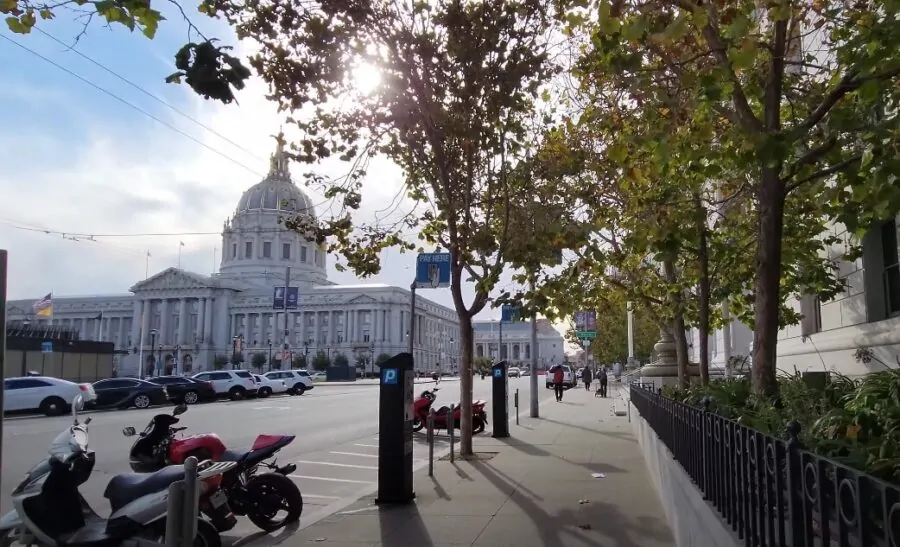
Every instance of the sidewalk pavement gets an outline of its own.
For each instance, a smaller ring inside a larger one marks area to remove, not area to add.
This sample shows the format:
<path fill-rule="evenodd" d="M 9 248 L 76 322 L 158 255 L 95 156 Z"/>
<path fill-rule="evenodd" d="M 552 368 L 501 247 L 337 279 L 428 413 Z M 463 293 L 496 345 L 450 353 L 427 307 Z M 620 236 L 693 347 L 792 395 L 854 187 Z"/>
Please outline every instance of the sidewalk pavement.
<path fill-rule="evenodd" d="M 365 386 L 380 385 L 380 379 L 376 378 L 368 378 L 346 381 L 316 381 L 314 386 L 339 386 L 344 387 L 357 385 L 358 386 Z M 431 377 L 421 377 L 414 380 L 415 384 L 435 383 Z M 452 376 L 450 377 L 443 377 L 441 382 L 454 381 L 459 381 L 459 376 Z"/>
<path fill-rule="evenodd" d="M 612 415 L 615 398 L 597 399 L 593 393 L 577 388 L 567 391 L 561 404 L 551 398 L 541 402 L 541 418 L 529 419 L 527 407 L 517 427 L 514 415 L 510 421 L 510 439 L 491 439 L 489 432 L 475 438 L 476 460 L 451 462 L 446 458 L 435 462 L 433 479 L 425 468 L 414 475 L 416 500 L 413 504 L 390 507 L 375 506 L 373 494 L 279 541 L 286 547 L 317 545 L 332 547 L 540 547 L 667 547 L 675 545 L 659 499 L 647 475 L 645 463 L 627 418 Z"/>

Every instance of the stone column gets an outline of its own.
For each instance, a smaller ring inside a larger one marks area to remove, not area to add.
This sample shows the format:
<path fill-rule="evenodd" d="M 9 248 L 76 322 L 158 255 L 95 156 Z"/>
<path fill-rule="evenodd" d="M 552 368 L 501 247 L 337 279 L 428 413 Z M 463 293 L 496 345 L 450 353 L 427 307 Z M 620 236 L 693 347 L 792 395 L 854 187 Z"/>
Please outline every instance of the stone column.
<path fill-rule="evenodd" d="M 149 343 L 149 334 L 151 321 L 152 301 L 150 300 L 143 300 L 143 311 L 140 329 L 141 329 L 141 337 L 136 342 L 142 345 L 145 345 Z M 146 366 L 142 362 L 141 367 Z"/>
<path fill-rule="evenodd" d="M 655 344 L 654 349 L 657 353 L 657 361 L 649 364 L 641 368 L 641 375 L 642 379 L 651 380 L 658 387 L 677 384 L 678 380 L 678 369 L 676 352 L 674 338 L 670 331 L 666 329 L 661 329 L 660 334 L 660 340 Z M 688 376 L 693 376 L 698 375 L 697 367 L 689 367 Z"/>
<path fill-rule="evenodd" d="M 187 334 L 188 332 L 189 317 L 187 311 L 187 298 L 182 298 L 179 302 L 179 324 L 176 338 L 178 344 L 184 346 L 189 343 Z"/>
<path fill-rule="evenodd" d="M 244 347 L 247 348 L 252 341 L 252 332 L 251 328 L 252 322 L 252 314 L 246 312 L 243 316 L 244 320 L 243 333 Z"/>
<path fill-rule="evenodd" d="M 336 313 L 332 310 L 325 312 L 328 322 L 327 320 L 326 337 L 326 345 L 332 346 L 335 340 L 334 335 L 335 327 L 334 323 L 336 315 Z"/>
<path fill-rule="evenodd" d="M 160 310 L 161 319 L 159 333 L 157 340 L 157 345 L 169 345 L 171 341 L 169 339 L 169 322 L 171 314 L 169 307 L 169 299 L 163 299 L 161 303 L 161 312 Z"/>
<path fill-rule="evenodd" d="M 317 351 L 321 349 L 320 347 L 321 343 L 320 332 L 320 311 L 314 311 L 314 324 L 313 337 L 314 345 Z"/>
<path fill-rule="evenodd" d="M 372 309 L 370 311 L 372 324 L 371 341 L 374 343 L 380 341 L 381 333 L 383 327 L 381 323 L 381 318 L 382 314 L 380 309 Z"/>
<path fill-rule="evenodd" d="M 125 325 L 125 316 L 120 316 L 119 318 L 117 338 L 118 342 L 116 345 L 119 349 L 127 349 L 124 325 Z"/>
<path fill-rule="evenodd" d="M 204 298 L 205 303 L 204 306 L 204 317 L 203 325 L 204 332 L 203 337 L 205 344 L 213 344 L 213 339 L 212 335 L 213 329 L 213 297 Z"/>
<path fill-rule="evenodd" d="M 203 340 L 206 344 L 205 335 L 206 305 L 207 298 L 201 297 L 197 303 L 198 319 L 195 332 L 195 336 L 198 341 Z"/>

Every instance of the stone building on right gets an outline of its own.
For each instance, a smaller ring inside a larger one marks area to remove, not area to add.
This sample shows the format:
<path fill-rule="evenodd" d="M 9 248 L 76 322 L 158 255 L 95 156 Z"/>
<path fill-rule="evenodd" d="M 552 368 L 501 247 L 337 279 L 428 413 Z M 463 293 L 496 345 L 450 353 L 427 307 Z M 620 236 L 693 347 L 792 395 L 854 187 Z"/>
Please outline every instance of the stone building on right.
<path fill-rule="evenodd" d="M 785 372 L 833 371 L 849 376 L 859 376 L 885 369 L 900 367 L 900 251 L 900 216 L 874 225 L 861 239 L 862 256 L 853 262 L 842 259 L 853 236 L 840 225 L 834 225 L 831 231 L 844 242 L 830 248 L 828 258 L 836 262 L 838 275 L 845 283 L 845 290 L 831 301 L 821 301 L 813 294 L 790 303 L 804 317 L 800 323 L 780 331 L 777 352 L 779 369 Z M 752 354 L 752 330 L 735 320 L 728 326 L 731 343 L 729 349 L 723 346 L 728 337 L 723 329 L 710 334 L 711 367 L 723 367 L 726 355 L 732 355 L 732 363 Z M 694 329 L 688 337 L 696 362 L 699 333 Z"/>

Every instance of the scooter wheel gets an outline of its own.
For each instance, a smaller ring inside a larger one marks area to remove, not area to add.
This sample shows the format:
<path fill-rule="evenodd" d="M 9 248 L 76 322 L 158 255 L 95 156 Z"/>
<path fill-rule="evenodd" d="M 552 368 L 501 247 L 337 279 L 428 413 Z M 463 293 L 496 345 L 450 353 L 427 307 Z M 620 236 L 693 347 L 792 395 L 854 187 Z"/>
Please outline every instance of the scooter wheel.
<path fill-rule="evenodd" d="M 485 422 L 480 418 L 476 417 L 473 422 L 473 434 L 477 434 L 483 432 L 485 428 Z"/>
<path fill-rule="evenodd" d="M 286 476 L 275 473 L 265 473 L 251 478 L 246 485 L 246 492 L 248 504 L 247 516 L 252 523 L 266 532 L 273 532 L 290 523 L 298 521 L 302 513 L 303 507 L 302 495 L 296 484 Z M 286 515 L 282 519 L 275 516 L 281 511 L 286 511 Z"/>
<path fill-rule="evenodd" d="M 417 432 L 421 431 L 424 427 L 424 422 L 418 418 L 415 418 L 413 422 L 413 432 Z"/>

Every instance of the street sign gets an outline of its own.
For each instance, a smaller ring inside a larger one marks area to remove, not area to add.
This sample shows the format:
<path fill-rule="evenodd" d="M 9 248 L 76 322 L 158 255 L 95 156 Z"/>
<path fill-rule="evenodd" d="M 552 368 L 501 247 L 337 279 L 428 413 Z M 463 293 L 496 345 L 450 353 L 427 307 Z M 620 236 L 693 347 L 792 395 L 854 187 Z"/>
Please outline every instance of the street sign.
<path fill-rule="evenodd" d="M 418 255 L 416 270 L 416 288 L 445 288 L 451 285 L 450 253 L 422 253 Z"/>
<path fill-rule="evenodd" d="M 299 303 L 299 287 L 287 287 L 286 291 L 284 286 L 276 286 L 273 290 L 273 309 L 298 309 Z M 285 297 L 286 299 L 286 307 L 285 304 Z"/>
<path fill-rule="evenodd" d="M 574 317 L 576 337 L 580 339 L 592 339 L 596 338 L 596 311 L 582 310 L 575 312 Z"/>
<path fill-rule="evenodd" d="M 522 320 L 521 315 L 521 310 L 519 307 L 510 305 L 503 305 L 501 308 L 501 321 L 507 323 L 514 322 Z"/>
<path fill-rule="evenodd" d="M 41 345 L 41 349 L 42 353 L 47 354 L 49 354 L 53 352 L 53 346 L 52 341 L 44 341 Z"/>
<path fill-rule="evenodd" d="M 383 378 L 383 384 L 388 385 L 394 385 L 398 384 L 398 369 L 394 368 L 387 368 L 382 370 Z"/>

